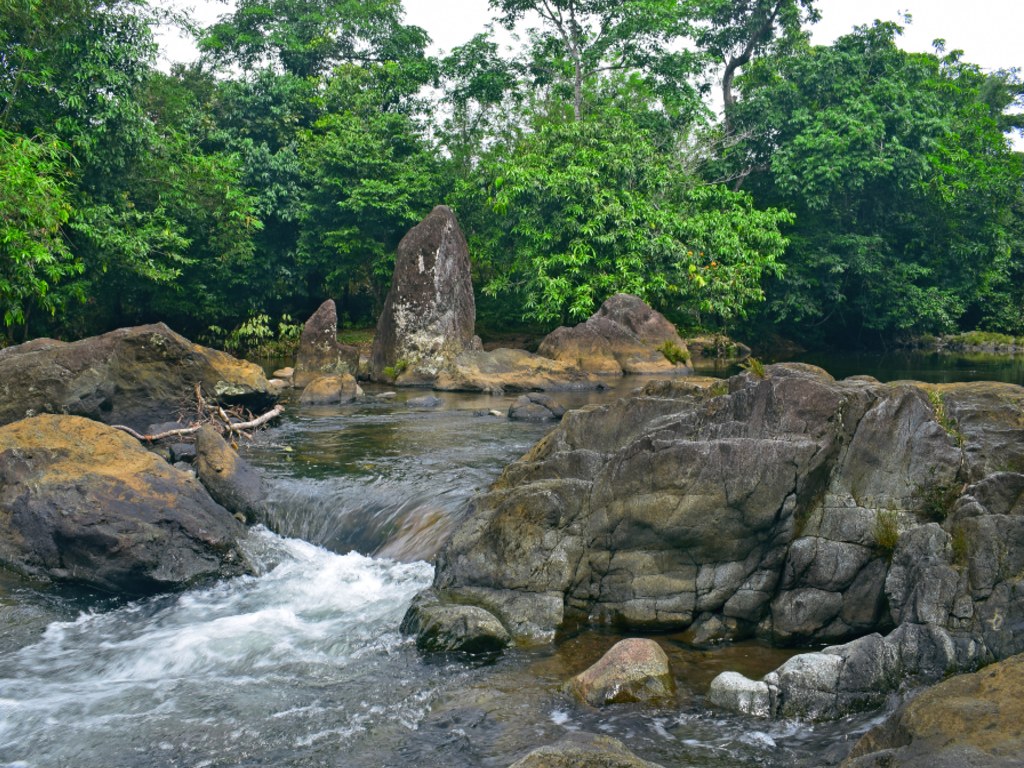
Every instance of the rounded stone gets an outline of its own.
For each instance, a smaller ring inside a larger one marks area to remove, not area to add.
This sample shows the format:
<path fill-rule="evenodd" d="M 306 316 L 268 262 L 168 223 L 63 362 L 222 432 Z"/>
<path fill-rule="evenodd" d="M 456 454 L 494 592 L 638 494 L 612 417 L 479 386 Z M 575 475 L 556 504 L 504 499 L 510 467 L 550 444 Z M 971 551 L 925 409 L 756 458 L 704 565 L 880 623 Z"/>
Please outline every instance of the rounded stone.
<path fill-rule="evenodd" d="M 617 643 L 593 665 L 572 679 L 569 684 L 572 691 L 581 701 L 596 707 L 619 703 L 665 704 L 675 700 L 675 685 L 669 666 L 668 658 L 663 649 L 652 639 L 630 638 Z"/>

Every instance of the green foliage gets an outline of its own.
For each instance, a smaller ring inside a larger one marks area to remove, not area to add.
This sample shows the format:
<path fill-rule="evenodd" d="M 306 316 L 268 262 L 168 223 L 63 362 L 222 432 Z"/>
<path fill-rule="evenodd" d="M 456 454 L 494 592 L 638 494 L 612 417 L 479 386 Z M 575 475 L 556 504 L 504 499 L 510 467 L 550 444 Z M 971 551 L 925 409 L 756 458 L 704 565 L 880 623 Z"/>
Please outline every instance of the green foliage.
<path fill-rule="evenodd" d="M 898 515 L 895 510 L 877 510 L 873 532 L 874 541 L 877 548 L 888 557 L 891 557 L 897 545 L 899 538 Z"/>
<path fill-rule="evenodd" d="M 766 378 L 766 370 L 763 362 L 757 358 L 751 356 L 739 364 L 741 369 L 748 372 L 757 378 L 762 379 Z"/>
<path fill-rule="evenodd" d="M 67 147 L 55 138 L 29 139 L 0 131 L 0 316 L 8 336 L 12 336 L 15 327 L 23 325 L 32 309 L 38 307 L 53 315 L 60 305 L 60 298 L 53 288 L 63 280 L 82 271 L 83 266 L 72 254 L 65 239 L 65 229 L 72 212 L 67 193 Z"/>
<path fill-rule="evenodd" d="M 236 355 L 264 358 L 280 357 L 293 352 L 299 341 L 303 328 L 302 324 L 293 322 L 291 317 L 285 314 L 278 320 L 276 332 L 269 314 L 261 312 L 252 315 L 232 330 L 228 331 L 216 325 L 209 326 L 202 339 Z"/>
<path fill-rule="evenodd" d="M 385 366 L 382 372 L 385 379 L 392 382 L 396 381 L 408 368 L 409 364 L 407 360 L 400 359 L 392 366 Z"/>
<path fill-rule="evenodd" d="M 680 347 L 671 341 L 666 341 L 657 348 L 663 355 L 668 362 L 674 365 L 689 365 L 691 358 L 688 350 Z"/>
<path fill-rule="evenodd" d="M 896 45 L 897 25 L 879 23 L 837 40 L 832 47 L 797 47 L 785 55 L 768 56 L 750 65 L 739 82 L 743 97 L 730 112 L 735 129 L 749 136 L 731 155 L 732 169 L 722 172 L 749 176 L 746 186 L 762 205 L 782 205 L 798 215 L 786 255 L 787 279 L 772 285 L 771 307 L 776 317 L 791 323 L 814 324 L 835 335 L 851 336 L 866 331 L 889 335 L 952 330 L 1005 274 L 1011 207 L 1021 194 L 1022 158 L 1011 153 L 989 102 L 994 77 L 961 61 L 957 52 L 944 56 L 903 52 Z"/>

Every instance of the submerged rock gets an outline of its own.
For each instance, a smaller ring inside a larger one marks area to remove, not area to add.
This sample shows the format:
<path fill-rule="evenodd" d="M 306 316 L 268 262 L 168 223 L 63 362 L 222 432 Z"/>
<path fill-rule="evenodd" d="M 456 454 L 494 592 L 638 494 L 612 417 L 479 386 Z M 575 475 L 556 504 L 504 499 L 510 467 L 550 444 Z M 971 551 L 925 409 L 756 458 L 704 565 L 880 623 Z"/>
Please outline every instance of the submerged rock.
<path fill-rule="evenodd" d="M 86 417 L 108 424 L 123 424 L 142 431 L 151 423 L 166 421 L 194 399 L 194 387 L 201 384 L 205 397 L 217 399 L 223 404 L 239 404 L 259 413 L 276 399 L 268 392 L 267 380 L 259 366 L 193 343 L 160 323 L 124 329 L 70 343 L 42 340 L 0 350 L 0 425 L 40 413 L 64 413 Z"/>
<path fill-rule="evenodd" d="M 446 205 L 436 207 L 423 221 L 407 233 L 398 246 L 391 286 L 378 322 L 370 362 L 371 378 L 376 381 L 396 380 L 404 385 L 432 383 L 440 372 L 450 367 L 457 356 L 466 349 L 479 348 L 479 340 L 474 335 L 476 313 L 467 243 L 453 212 Z"/>
<path fill-rule="evenodd" d="M 508 768 L 580 768 L 584 766 L 588 768 L 661 768 L 656 764 L 642 759 L 629 751 L 623 743 L 611 737 L 583 732 L 571 732 L 554 744 L 536 749 L 514 763 Z"/>
<path fill-rule="evenodd" d="M 569 688 L 582 701 L 596 707 L 619 703 L 666 704 L 673 703 L 675 698 L 675 684 L 669 666 L 668 658 L 664 651 L 653 639 L 630 638 L 617 643 L 593 665 L 570 681 Z"/>
<path fill-rule="evenodd" d="M 293 387 L 303 388 L 321 376 L 343 374 L 358 375 L 359 349 L 340 344 L 337 337 L 337 312 L 335 302 L 328 298 L 304 324 L 296 356 L 296 362 L 291 378 Z"/>
<path fill-rule="evenodd" d="M 0 427 L 0 564 L 28 576 L 76 583 L 133 597 L 188 586 L 204 579 L 247 572 L 250 568 L 238 544 L 246 529 L 210 497 L 194 475 L 176 469 L 123 432 L 78 416 L 41 415 Z"/>
<path fill-rule="evenodd" d="M 625 294 L 616 294 L 605 301 L 595 314 L 585 322 L 573 327 L 560 327 L 547 336 L 539 345 L 538 354 L 556 360 L 571 363 L 586 372 L 604 375 L 643 374 L 692 374 L 686 344 L 678 334 L 674 325 L 636 296 Z"/>

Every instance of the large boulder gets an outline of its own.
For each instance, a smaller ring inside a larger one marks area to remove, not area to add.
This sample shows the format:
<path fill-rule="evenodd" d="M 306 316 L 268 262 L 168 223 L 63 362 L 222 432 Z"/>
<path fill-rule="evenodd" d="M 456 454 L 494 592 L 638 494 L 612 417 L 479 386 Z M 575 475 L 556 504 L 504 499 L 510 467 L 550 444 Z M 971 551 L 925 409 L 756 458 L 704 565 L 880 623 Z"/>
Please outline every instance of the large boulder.
<path fill-rule="evenodd" d="M 238 543 L 246 528 L 215 502 L 192 474 L 175 469 L 125 433 L 77 416 L 39 415 L 0 428 L 0 565 L 29 576 L 82 584 L 102 590 L 134 596 L 183 587 L 208 578 L 248 572 L 248 563 Z"/>
<path fill-rule="evenodd" d="M 223 404 L 240 404 L 259 412 L 274 402 L 261 367 L 189 341 L 161 323 L 136 327 L 123 329 L 71 343 L 42 339 L 0 350 L 0 425 L 40 413 L 64 413 L 86 417 L 108 424 L 123 424 L 143 432 L 150 424 L 168 421 L 193 402 L 195 385 L 200 385 L 206 398 L 215 398 Z"/>
<path fill-rule="evenodd" d="M 629 294 L 616 294 L 605 301 L 595 314 L 585 322 L 573 327 L 560 327 L 547 336 L 540 344 L 537 354 L 574 365 L 587 372 L 601 375 L 648 374 L 676 375 L 692 373 L 685 343 L 672 323 L 637 297 Z"/>
<path fill-rule="evenodd" d="M 396 380 L 404 384 L 430 384 L 464 350 L 480 346 L 474 334 L 476 312 L 467 244 L 453 212 L 446 205 L 436 207 L 423 221 L 407 233 L 398 246 L 392 281 L 377 327 L 371 355 L 371 377 L 375 380 Z"/>
<path fill-rule="evenodd" d="M 842 768 L 959 768 L 966 766 L 976 768 L 1024 766 L 1024 697 L 1024 655 L 1018 655 L 972 674 L 961 675 L 942 682 L 914 698 L 859 740 Z"/>
<path fill-rule="evenodd" d="M 304 325 L 296 355 L 296 362 L 292 376 L 292 385 L 297 388 L 304 388 L 315 379 L 325 375 L 348 374 L 354 376 L 358 374 L 359 353 L 357 349 L 340 343 L 337 336 L 337 312 L 335 302 L 331 299 L 325 300 Z"/>
<path fill-rule="evenodd" d="M 568 412 L 557 427 L 473 502 L 472 511 L 439 554 L 434 588 L 441 601 L 483 606 L 520 640 L 546 642 L 559 630 L 579 623 L 692 633 L 704 641 L 760 637 L 777 644 L 833 646 L 766 679 L 772 713 L 824 718 L 876 705 L 908 675 L 925 681 L 1024 651 L 1024 422 L 1024 388 L 1007 384 L 932 385 L 852 379 L 838 382 L 814 366 L 787 364 L 767 367 L 763 377 L 748 372 L 714 384 L 679 379 L 650 383 L 637 394 L 604 406 Z"/>

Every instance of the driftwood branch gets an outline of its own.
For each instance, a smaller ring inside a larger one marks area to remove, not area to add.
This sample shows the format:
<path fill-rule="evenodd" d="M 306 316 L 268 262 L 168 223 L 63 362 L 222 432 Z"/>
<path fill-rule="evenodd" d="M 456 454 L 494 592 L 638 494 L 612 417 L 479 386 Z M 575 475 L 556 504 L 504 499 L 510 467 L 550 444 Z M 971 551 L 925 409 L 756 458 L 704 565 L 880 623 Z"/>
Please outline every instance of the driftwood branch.
<path fill-rule="evenodd" d="M 222 408 L 218 408 L 218 414 L 224 422 L 225 427 L 227 431 L 241 433 L 247 430 L 259 428 L 282 414 L 285 410 L 283 406 L 279 404 L 259 417 L 243 422 L 231 422 L 229 416 Z M 194 425 L 183 428 L 170 430 L 150 435 L 140 433 L 125 425 L 112 425 L 112 428 L 126 432 L 142 442 L 153 442 L 173 437 L 185 436 L 193 434 L 199 430 L 202 425 Z M 201 400 L 201 395 L 197 394 Z"/>

